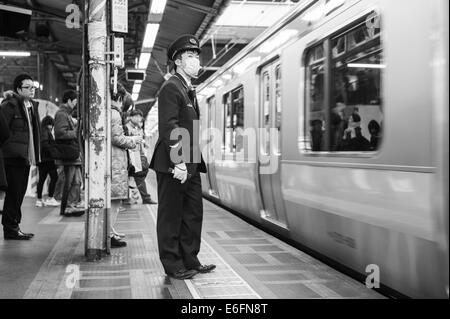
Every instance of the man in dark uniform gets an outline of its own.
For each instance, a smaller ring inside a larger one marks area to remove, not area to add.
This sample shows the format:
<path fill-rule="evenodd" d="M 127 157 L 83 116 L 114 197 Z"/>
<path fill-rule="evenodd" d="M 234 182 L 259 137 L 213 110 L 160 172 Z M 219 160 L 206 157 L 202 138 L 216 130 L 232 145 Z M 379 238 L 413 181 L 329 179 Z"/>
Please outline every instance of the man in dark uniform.
<path fill-rule="evenodd" d="M 158 187 L 158 209 L 157 228 L 158 244 L 160 259 L 167 274 L 175 279 L 189 279 L 199 272 L 206 273 L 215 269 L 216 265 L 202 265 L 197 257 L 200 250 L 203 213 L 200 172 L 206 173 L 206 166 L 202 158 L 198 141 L 193 141 L 194 131 L 198 132 L 200 115 L 195 92 L 191 84 L 191 79 L 197 77 L 200 69 L 199 54 L 201 52 L 198 39 L 191 35 L 184 35 L 171 44 L 168 50 L 168 59 L 174 62 L 176 73 L 164 83 L 158 95 L 159 131 L 159 139 L 156 144 L 150 167 L 156 171 Z"/>

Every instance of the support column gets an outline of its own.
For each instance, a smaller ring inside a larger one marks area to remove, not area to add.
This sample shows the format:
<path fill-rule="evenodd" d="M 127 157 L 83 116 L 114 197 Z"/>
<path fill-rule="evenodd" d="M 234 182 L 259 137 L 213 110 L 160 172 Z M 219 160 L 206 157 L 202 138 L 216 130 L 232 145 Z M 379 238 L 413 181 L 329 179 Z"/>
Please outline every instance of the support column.
<path fill-rule="evenodd" d="M 85 0 L 87 4 L 85 10 L 87 22 L 87 56 L 88 66 L 84 69 L 88 71 L 86 95 L 88 95 L 87 112 L 87 139 L 85 143 L 86 149 L 85 163 L 86 177 L 86 196 L 88 207 L 86 223 L 86 236 L 85 255 L 89 261 L 101 259 L 104 254 L 109 254 L 110 249 L 109 230 L 109 222 L 111 169 L 110 119 L 110 104 L 108 100 L 109 80 L 105 52 L 108 52 L 108 36 L 107 21 L 108 13 L 107 6 L 110 1 L 102 0 Z"/>

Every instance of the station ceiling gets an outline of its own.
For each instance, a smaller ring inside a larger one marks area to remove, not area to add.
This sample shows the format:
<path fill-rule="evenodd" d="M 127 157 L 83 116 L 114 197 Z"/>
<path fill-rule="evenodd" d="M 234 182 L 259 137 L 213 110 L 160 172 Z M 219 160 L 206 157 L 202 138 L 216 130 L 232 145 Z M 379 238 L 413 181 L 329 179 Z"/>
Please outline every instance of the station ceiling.
<path fill-rule="evenodd" d="M 164 81 L 163 75 L 168 72 L 170 67 L 166 57 L 167 47 L 180 35 L 189 33 L 195 35 L 201 40 L 202 48 L 202 65 L 206 66 L 197 83 L 202 82 L 264 30 L 268 26 L 260 25 L 235 27 L 228 25 L 217 27 L 215 23 L 228 6 L 241 2 L 263 4 L 284 2 L 287 0 L 242 0 L 238 1 L 226 0 L 168 0 L 152 52 L 151 60 L 146 71 L 146 79 L 143 83 L 139 96 L 139 100 L 152 104 L 157 92 Z M 30 50 L 35 56 L 37 51 L 47 56 L 57 68 L 69 86 L 75 87 L 78 73 L 81 67 L 82 59 L 82 29 L 67 28 L 65 22 L 68 15 L 66 9 L 68 5 L 75 4 L 82 8 L 85 0 L 0 0 L 0 4 L 15 6 L 33 11 L 28 34 L 21 34 L 18 38 L 0 37 L 0 50 Z M 149 15 L 151 0 L 128 0 L 128 32 L 125 36 L 125 68 L 134 68 L 141 51 L 142 44 Z M 5 82 L 11 83 L 14 75 L 19 71 L 27 72 L 36 77 L 37 67 L 34 59 L 0 59 L 0 67 Z M 133 84 L 125 81 L 125 70 L 120 70 L 119 77 L 131 93 Z M 259 7 L 253 10 L 264 10 Z M 214 37 L 213 43 L 210 36 Z"/>

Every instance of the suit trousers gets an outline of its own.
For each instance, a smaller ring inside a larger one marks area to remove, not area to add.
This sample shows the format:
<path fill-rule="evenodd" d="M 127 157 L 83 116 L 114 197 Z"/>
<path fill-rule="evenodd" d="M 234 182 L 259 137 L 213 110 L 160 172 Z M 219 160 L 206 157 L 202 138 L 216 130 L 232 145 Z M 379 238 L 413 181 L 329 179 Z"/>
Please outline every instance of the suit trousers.
<path fill-rule="evenodd" d="M 200 174 L 198 173 L 193 176 L 183 184 L 178 180 L 173 178 L 171 174 L 157 172 L 158 194 L 157 236 L 158 242 L 159 256 L 166 273 L 170 274 L 182 269 L 193 269 L 200 265 L 197 256 L 200 250 L 203 213 L 202 192 Z"/>
<path fill-rule="evenodd" d="M 5 197 L 2 218 L 2 222 L 4 233 L 8 233 L 13 234 L 19 231 L 19 227 L 22 217 L 21 207 L 27 190 L 30 166 L 17 166 L 5 165 L 5 169 L 8 186 Z"/>

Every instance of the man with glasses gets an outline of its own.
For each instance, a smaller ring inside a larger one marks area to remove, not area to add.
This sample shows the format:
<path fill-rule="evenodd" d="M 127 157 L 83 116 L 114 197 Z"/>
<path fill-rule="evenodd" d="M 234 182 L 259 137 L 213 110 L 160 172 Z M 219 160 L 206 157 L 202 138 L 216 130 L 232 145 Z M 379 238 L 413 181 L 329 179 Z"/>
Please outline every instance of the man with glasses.
<path fill-rule="evenodd" d="M 35 165 L 40 161 L 40 122 L 38 110 L 38 103 L 32 100 L 34 97 L 35 89 L 32 78 L 26 74 L 21 74 L 15 78 L 13 86 L 13 92 L 1 103 L 0 110 L 5 118 L 10 131 L 10 137 L 2 148 L 8 188 L 6 193 L 2 218 L 2 222 L 5 240 L 28 240 L 32 238 L 34 234 L 22 232 L 19 226 L 22 218 L 21 206 L 27 189 L 30 166 Z"/>

